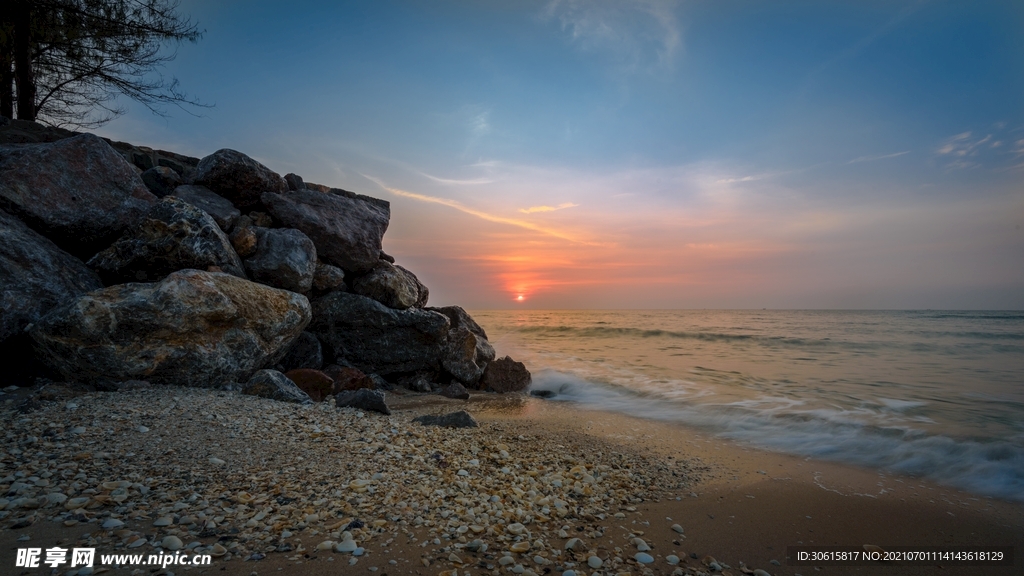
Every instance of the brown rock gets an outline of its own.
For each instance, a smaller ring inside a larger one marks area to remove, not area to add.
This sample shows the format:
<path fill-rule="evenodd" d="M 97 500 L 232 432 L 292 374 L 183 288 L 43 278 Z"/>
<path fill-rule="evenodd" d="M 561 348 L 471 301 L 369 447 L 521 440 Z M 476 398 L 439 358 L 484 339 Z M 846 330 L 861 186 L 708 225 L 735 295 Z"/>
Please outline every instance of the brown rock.
<path fill-rule="evenodd" d="M 252 226 L 246 227 L 236 227 L 228 237 L 236 253 L 242 258 L 247 258 L 256 252 L 258 241 L 257 236 Z"/>
<path fill-rule="evenodd" d="M 468 392 L 464 386 L 457 382 L 453 382 L 446 387 L 441 389 L 438 394 L 447 398 L 456 399 L 468 400 L 470 396 Z"/>
<path fill-rule="evenodd" d="M 262 192 L 284 192 L 289 188 L 282 177 L 265 166 L 242 153 L 228 149 L 222 149 L 200 160 L 196 169 L 195 184 L 203 185 L 232 202 L 236 207 L 244 208 L 258 203 Z"/>
<path fill-rule="evenodd" d="M 519 392 L 526 390 L 531 382 L 531 375 L 523 363 L 515 361 L 508 356 L 489 362 L 480 380 L 481 388 L 487 390 L 498 393 Z"/>
<path fill-rule="evenodd" d="M 318 370 L 310 369 L 294 369 L 285 373 L 285 376 L 315 401 L 318 402 L 327 399 L 335 392 L 334 387 L 335 382 L 330 376 Z"/>

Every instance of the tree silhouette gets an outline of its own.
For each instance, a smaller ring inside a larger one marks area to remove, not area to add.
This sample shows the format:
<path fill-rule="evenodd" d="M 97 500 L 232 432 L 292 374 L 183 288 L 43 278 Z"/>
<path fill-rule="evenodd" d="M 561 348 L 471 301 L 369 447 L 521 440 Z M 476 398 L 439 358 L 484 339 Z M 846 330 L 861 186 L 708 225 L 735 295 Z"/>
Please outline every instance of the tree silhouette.
<path fill-rule="evenodd" d="M 198 41 L 202 34 L 191 20 L 177 15 L 177 0 L 9 0 L 10 10 L 5 9 L 0 24 L 0 114 L 12 117 L 15 110 L 19 119 L 40 121 L 54 126 L 88 128 L 98 126 L 125 112 L 116 100 L 123 95 L 141 103 L 156 114 L 165 115 L 167 106 L 172 105 L 191 113 L 195 107 L 208 107 L 180 90 L 177 80 L 164 78 L 157 69 L 177 55 L 174 51 L 164 52 L 164 45 Z"/>

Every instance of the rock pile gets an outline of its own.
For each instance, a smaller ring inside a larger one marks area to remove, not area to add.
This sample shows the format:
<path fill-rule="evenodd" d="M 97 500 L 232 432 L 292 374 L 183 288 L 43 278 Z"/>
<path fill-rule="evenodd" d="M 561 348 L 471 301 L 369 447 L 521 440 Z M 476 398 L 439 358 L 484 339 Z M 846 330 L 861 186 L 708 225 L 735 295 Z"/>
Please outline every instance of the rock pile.
<path fill-rule="evenodd" d="M 0 354 L 15 361 L 16 384 L 31 384 L 35 377 L 57 378 L 106 390 L 127 381 L 148 381 L 152 384 L 233 388 L 261 396 L 302 403 L 336 397 L 338 402 L 376 401 L 382 391 L 402 387 L 422 392 L 442 390 L 461 398 L 466 390 L 523 391 L 531 381 L 524 366 L 509 359 L 498 361 L 484 331 L 461 307 L 428 308 L 429 289 L 414 274 L 381 250 L 391 216 L 387 201 L 307 182 L 293 173 L 283 177 L 241 152 L 223 149 L 201 159 L 106 141 L 96 136 L 42 128 L 30 123 L 0 119 L 0 291 Z"/>

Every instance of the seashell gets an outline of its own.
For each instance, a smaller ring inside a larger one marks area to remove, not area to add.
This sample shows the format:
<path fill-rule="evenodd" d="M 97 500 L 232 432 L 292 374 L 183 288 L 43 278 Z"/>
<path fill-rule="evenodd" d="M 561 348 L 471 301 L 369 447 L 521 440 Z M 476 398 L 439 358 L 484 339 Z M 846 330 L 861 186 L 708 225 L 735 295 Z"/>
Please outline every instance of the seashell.
<path fill-rule="evenodd" d="M 675 565 L 679 564 L 680 560 L 679 556 L 674 555 L 670 555 L 665 558 L 667 562 L 671 565 Z"/>
<path fill-rule="evenodd" d="M 672 530 L 680 534 L 684 534 L 684 529 L 678 524 L 673 524 L 671 527 Z"/>
<path fill-rule="evenodd" d="M 505 530 L 511 534 L 516 535 L 522 535 L 525 531 L 525 526 L 520 523 L 513 523 L 506 526 Z"/>
<path fill-rule="evenodd" d="M 219 543 L 213 545 L 210 551 L 210 554 L 215 557 L 219 557 L 223 556 L 227 553 L 227 549 Z"/>
<path fill-rule="evenodd" d="M 572 538 L 566 542 L 565 546 L 565 550 L 571 550 L 577 552 L 581 552 L 586 550 L 586 546 L 581 539 L 577 538 Z"/>
<path fill-rule="evenodd" d="M 127 481 L 110 481 L 108 482 L 104 482 L 100 485 L 103 490 L 111 491 L 120 488 L 127 488 L 131 486 L 131 482 Z"/>
<path fill-rule="evenodd" d="M 127 545 L 127 548 L 136 548 L 146 544 L 147 542 L 148 541 L 144 538 L 140 538 L 132 542 Z"/>
<path fill-rule="evenodd" d="M 109 518 L 102 523 L 101 526 L 104 529 L 115 529 L 124 526 L 124 522 L 120 520 L 112 518 Z"/>
<path fill-rule="evenodd" d="M 173 518 L 169 516 L 163 516 L 154 521 L 153 526 L 158 527 L 164 527 L 169 526 L 173 524 Z"/>
<path fill-rule="evenodd" d="M 531 547 L 531 544 L 527 541 L 521 541 L 515 543 L 510 547 L 510 551 L 514 553 L 520 553 L 528 551 Z"/>
<path fill-rule="evenodd" d="M 335 551 L 342 553 L 351 553 L 355 551 L 358 547 L 355 541 L 351 539 L 347 539 L 337 543 L 334 547 Z"/>
<path fill-rule="evenodd" d="M 461 558 L 455 554 L 451 553 L 448 558 L 448 560 L 454 563 L 458 564 L 462 564 L 463 562 Z"/>
<path fill-rule="evenodd" d="M 167 550 L 174 551 L 180 550 L 183 546 L 181 539 L 176 536 L 170 535 L 163 538 L 161 543 L 161 547 Z"/>
<path fill-rule="evenodd" d="M 70 498 L 65 502 L 64 507 L 69 510 L 73 510 L 81 508 L 85 506 L 92 500 L 88 497 L 77 497 L 75 498 Z"/>
<path fill-rule="evenodd" d="M 330 550 L 335 546 L 335 542 L 331 540 L 325 540 L 317 545 L 314 550 L 321 551 L 326 551 Z"/>

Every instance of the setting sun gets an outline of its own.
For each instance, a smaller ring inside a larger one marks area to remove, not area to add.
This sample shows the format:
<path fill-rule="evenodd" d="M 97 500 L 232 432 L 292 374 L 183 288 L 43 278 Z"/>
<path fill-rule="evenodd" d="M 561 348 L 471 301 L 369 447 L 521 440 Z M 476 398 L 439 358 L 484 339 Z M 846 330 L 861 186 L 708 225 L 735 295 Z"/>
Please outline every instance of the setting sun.
<path fill-rule="evenodd" d="M 516 297 L 516 301 L 522 302 L 524 300 L 524 296 L 521 294 Z"/>

